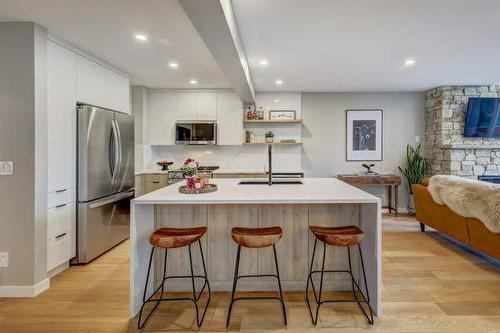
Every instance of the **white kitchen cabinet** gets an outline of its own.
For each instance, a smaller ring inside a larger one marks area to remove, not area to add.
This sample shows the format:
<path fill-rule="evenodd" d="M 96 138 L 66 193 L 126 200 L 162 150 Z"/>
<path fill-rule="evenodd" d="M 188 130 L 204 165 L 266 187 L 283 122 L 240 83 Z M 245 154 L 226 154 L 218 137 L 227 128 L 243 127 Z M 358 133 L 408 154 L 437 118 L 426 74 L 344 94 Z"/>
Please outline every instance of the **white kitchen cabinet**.
<path fill-rule="evenodd" d="M 130 95 L 129 78 L 105 67 L 83 56 L 78 55 L 77 74 L 77 100 L 79 102 L 126 113 L 130 113 Z"/>
<path fill-rule="evenodd" d="M 241 145 L 243 141 L 243 105 L 237 94 L 233 93 L 217 93 L 217 131 L 218 135 L 217 140 L 217 145 Z"/>
<path fill-rule="evenodd" d="M 153 92 L 150 95 L 149 124 L 149 144 L 154 145 L 171 145 L 175 144 L 175 125 L 177 114 L 178 95 L 175 93 Z"/>
<path fill-rule="evenodd" d="M 47 215 L 47 272 L 63 264 L 76 256 L 76 206 L 75 202 L 68 202 L 49 208 Z"/>
<path fill-rule="evenodd" d="M 197 93 L 177 93 L 177 121 L 191 121 L 196 120 L 197 106 Z"/>
<path fill-rule="evenodd" d="M 128 77 L 122 75 L 111 70 L 107 69 L 106 90 L 106 108 L 114 110 L 129 114 L 130 110 L 129 103 L 130 105 L 130 88 L 129 81 Z"/>
<path fill-rule="evenodd" d="M 106 107 L 107 82 L 108 76 L 108 69 L 101 65 L 83 56 L 79 55 L 78 58 L 78 64 L 77 71 L 78 75 L 77 88 L 77 99 L 79 102 L 101 107 Z"/>
<path fill-rule="evenodd" d="M 47 50 L 47 124 L 48 150 L 48 192 L 62 191 L 75 188 L 76 150 L 76 98 L 77 76 L 77 54 L 51 41 L 48 41 Z"/>
<path fill-rule="evenodd" d="M 217 93 L 198 93 L 196 96 L 197 107 L 196 108 L 196 115 L 195 120 L 202 120 L 200 121 L 206 120 L 215 121 L 217 118 Z"/>

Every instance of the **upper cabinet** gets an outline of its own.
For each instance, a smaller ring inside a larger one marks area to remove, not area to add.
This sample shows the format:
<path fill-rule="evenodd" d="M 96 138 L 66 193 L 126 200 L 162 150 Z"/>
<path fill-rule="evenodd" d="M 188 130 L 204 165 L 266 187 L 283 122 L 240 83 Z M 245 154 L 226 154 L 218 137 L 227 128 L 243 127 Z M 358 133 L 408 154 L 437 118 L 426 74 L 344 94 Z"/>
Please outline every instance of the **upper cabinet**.
<path fill-rule="evenodd" d="M 175 127 L 178 96 L 174 93 L 158 93 L 152 92 L 150 95 L 150 102 L 149 117 L 148 121 L 149 125 L 149 144 L 154 145 L 173 145 L 175 142 L 174 138 L 175 136 Z"/>
<path fill-rule="evenodd" d="M 83 56 L 78 55 L 77 68 L 77 98 L 78 102 L 84 103 L 96 106 L 110 109 L 126 113 L 130 113 L 129 107 L 130 101 L 129 80 L 127 77 L 117 73 Z"/>
<path fill-rule="evenodd" d="M 196 93 L 178 93 L 177 96 L 177 117 L 176 117 L 178 121 L 191 121 L 196 120 L 196 115 L 197 103 L 196 99 L 197 95 Z"/>
<path fill-rule="evenodd" d="M 198 93 L 196 97 L 197 97 L 197 105 L 196 120 L 200 120 L 215 121 L 217 118 L 217 93 Z"/>
<path fill-rule="evenodd" d="M 217 116 L 217 102 L 216 93 L 177 93 L 177 121 L 215 121 Z"/>
<path fill-rule="evenodd" d="M 130 113 L 129 105 L 130 103 L 130 91 L 129 80 L 127 77 L 110 70 L 107 70 L 106 102 L 107 108 L 114 110 L 119 111 L 126 113 Z"/>
<path fill-rule="evenodd" d="M 76 103 L 77 69 L 77 54 L 49 40 L 47 46 L 47 116 L 48 120 L 47 124 L 48 150 L 48 192 L 63 191 L 75 187 L 75 181 L 76 131 Z"/>
<path fill-rule="evenodd" d="M 77 68 L 78 72 L 77 91 L 77 97 L 78 101 L 84 103 L 96 106 L 105 107 L 106 103 L 106 93 L 107 69 L 99 64 L 85 57 L 79 55 L 78 58 Z"/>
<path fill-rule="evenodd" d="M 233 93 L 217 93 L 217 145 L 241 145 L 243 141 L 243 105 L 237 94 Z"/>

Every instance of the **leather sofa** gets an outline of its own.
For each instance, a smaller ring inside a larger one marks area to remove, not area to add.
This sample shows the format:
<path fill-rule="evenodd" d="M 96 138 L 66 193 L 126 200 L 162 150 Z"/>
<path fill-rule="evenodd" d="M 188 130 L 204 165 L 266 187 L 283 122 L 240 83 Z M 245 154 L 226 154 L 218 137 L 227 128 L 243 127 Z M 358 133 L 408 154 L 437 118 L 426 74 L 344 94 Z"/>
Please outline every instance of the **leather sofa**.
<path fill-rule="evenodd" d="M 479 251 L 500 260 L 500 234 L 494 233 L 487 229 L 481 221 L 475 218 L 466 218 L 455 213 L 446 206 L 437 204 L 432 198 L 427 188 L 428 183 L 428 179 L 425 179 L 421 185 L 416 184 L 412 185 L 416 211 L 416 217 L 420 224 L 421 231 L 425 232 L 425 224 L 446 235 L 455 239 Z"/>

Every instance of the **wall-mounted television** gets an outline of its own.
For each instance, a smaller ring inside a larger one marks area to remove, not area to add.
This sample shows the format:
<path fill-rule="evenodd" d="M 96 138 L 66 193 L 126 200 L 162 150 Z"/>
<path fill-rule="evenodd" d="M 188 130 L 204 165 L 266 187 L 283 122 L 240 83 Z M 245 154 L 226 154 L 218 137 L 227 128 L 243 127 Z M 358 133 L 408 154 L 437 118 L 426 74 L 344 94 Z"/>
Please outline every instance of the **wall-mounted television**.
<path fill-rule="evenodd" d="M 464 137 L 500 137 L 500 98 L 469 98 L 464 131 Z"/>

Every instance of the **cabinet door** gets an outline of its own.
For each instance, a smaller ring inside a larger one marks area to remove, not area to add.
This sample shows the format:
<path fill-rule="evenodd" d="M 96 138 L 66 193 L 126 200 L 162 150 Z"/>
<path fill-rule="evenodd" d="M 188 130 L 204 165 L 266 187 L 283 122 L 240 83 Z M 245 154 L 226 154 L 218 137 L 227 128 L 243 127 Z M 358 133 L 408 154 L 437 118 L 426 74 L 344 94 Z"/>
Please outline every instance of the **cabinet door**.
<path fill-rule="evenodd" d="M 196 120 L 217 120 L 217 102 L 216 93 L 197 93 L 197 105 Z"/>
<path fill-rule="evenodd" d="M 177 120 L 182 121 L 191 121 L 196 120 L 196 110 L 197 108 L 196 93 L 177 93 Z"/>
<path fill-rule="evenodd" d="M 242 145 L 243 139 L 243 105 L 238 96 L 234 93 L 217 93 L 217 122 L 218 130 L 217 145 Z"/>
<path fill-rule="evenodd" d="M 149 125 L 149 144 L 154 145 L 173 145 L 175 142 L 174 138 L 177 104 L 177 95 L 174 93 L 151 93 L 150 96 Z"/>
<path fill-rule="evenodd" d="M 130 90 L 129 81 L 128 77 L 124 76 L 106 68 L 107 74 L 107 79 L 106 83 L 107 87 L 106 92 L 106 107 L 113 110 L 118 111 L 129 114 L 130 112 L 129 103 L 130 105 Z"/>
<path fill-rule="evenodd" d="M 47 123 L 48 149 L 48 192 L 58 191 L 73 188 L 75 188 L 76 126 L 77 54 L 53 42 L 48 41 L 47 50 Z"/>
<path fill-rule="evenodd" d="M 78 72 L 77 96 L 77 100 L 80 102 L 106 108 L 107 69 L 99 64 L 96 63 L 85 57 L 79 55 L 78 58 L 77 74 Z"/>

